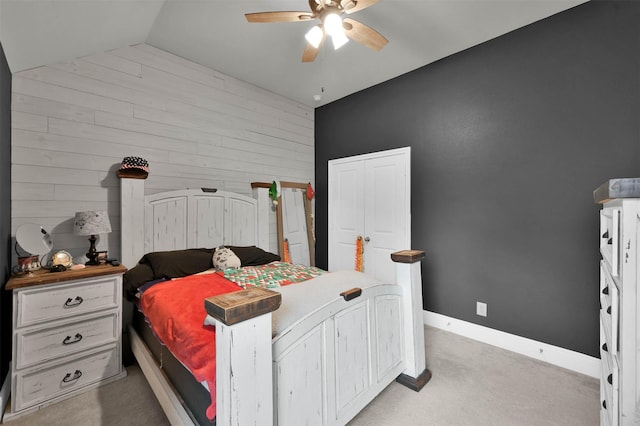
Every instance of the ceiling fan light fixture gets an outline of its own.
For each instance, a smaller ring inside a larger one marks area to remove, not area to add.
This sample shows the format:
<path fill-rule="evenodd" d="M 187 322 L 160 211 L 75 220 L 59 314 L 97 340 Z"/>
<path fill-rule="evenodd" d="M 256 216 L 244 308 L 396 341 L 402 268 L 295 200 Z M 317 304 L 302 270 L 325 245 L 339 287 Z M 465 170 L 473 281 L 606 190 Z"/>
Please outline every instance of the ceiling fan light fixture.
<path fill-rule="evenodd" d="M 318 48 L 322 40 L 323 36 L 323 32 L 319 25 L 317 25 L 313 27 L 306 33 L 305 37 L 309 44 L 311 44 L 314 48 Z"/>
<path fill-rule="evenodd" d="M 348 38 L 345 33 L 342 20 L 337 13 L 328 13 L 324 19 L 324 27 L 327 34 L 331 36 L 335 51 L 341 47 L 348 42 Z"/>
<path fill-rule="evenodd" d="M 320 24 L 308 30 L 305 36 L 307 42 L 302 57 L 302 63 L 314 62 L 327 36 L 331 36 L 334 47 L 336 51 L 351 39 L 376 51 L 380 50 L 389 42 L 384 36 L 372 28 L 361 22 L 347 17 L 343 20 L 341 16 L 345 13 L 358 12 L 375 4 L 380 0 L 309 0 L 310 12 L 294 11 L 276 11 L 252 13 L 244 13 L 248 22 L 298 22 L 312 20 L 319 20 Z"/>
<path fill-rule="evenodd" d="M 324 19 L 324 25 L 325 29 L 329 35 L 334 36 L 334 34 L 339 33 L 339 32 L 344 33 L 344 30 L 342 25 L 342 21 L 340 17 L 337 13 L 332 13 L 327 14 Z"/>
<path fill-rule="evenodd" d="M 344 32 L 341 32 L 343 31 L 332 34 L 332 40 L 334 48 L 334 50 L 337 50 L 349 41 L 348 37 L 346 36 Z"/>

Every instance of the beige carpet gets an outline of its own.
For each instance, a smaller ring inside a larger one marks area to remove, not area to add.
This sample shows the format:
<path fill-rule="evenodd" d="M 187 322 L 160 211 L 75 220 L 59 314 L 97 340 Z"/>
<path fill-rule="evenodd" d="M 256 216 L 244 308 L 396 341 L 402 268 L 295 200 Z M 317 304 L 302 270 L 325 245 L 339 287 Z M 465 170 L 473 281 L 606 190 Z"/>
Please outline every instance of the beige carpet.
<path fill-rule="evenodd" d="M 425 327 L 425 338 L 428 367 L 434 376 L 418 394 L 396 383 L 390 385 L 351 422 L 349 426 L 381 425 L 424 426 L 466 425 L 481 426 L 541 426 L 545 425 L 580 426 L 599 425 L 599 381 L 595 379 L 536 360 L 434 328 Z"/>
<path fill-rule="evenodd" d="M 419 394 L 394 382 L 352 421 L 348 426 L 396 426 L 444 426 L 451 425 L 496 426 L 559 425 L 594 426 L 599 424 L 599 384 L 598 380 L 440 330 L 425 326 L 427 363 L 434 376 Z M 12 426 L 137 425 L 168 425 L 167 421 L 138 367 L 130 366 L 126 378 L 9 422 Z"/>

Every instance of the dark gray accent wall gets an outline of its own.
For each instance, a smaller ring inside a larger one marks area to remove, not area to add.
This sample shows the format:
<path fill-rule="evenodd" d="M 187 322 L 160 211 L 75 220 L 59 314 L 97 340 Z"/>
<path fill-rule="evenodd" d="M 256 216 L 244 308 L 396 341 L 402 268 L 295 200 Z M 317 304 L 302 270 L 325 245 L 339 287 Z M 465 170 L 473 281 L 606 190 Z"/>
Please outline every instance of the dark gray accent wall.
<path fill-rule="evenodd" d="M 640 2 L 594 0 L 348 97 L 316 109 L 316 190 L 317 265 L 327 267 L 327 160 L 410 145 L 412 152 L 412 248 L 427 251 L 422 270 L 424 309 L 598 357 L 599 206 L 593 203 L 592 191 L 610 177 L 640 177 Z M 475 316 L 476 300 L 488 303 L 488 317 Z"/>
<path fill-rule="evenodd" d="M 4 284 L 10 275 L 11 257 L 11 137 L 11 75 L 1 44 L 0 47 L 0 281 L 0 384 L 5 379 L 11 357 L 11 293 L 4 291 Z"/>

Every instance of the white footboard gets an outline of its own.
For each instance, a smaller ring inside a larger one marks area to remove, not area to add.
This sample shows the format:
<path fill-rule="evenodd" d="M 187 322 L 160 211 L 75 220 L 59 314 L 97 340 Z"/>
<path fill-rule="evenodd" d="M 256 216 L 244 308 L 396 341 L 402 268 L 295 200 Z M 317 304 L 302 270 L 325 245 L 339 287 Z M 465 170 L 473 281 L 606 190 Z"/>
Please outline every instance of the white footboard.
<path fill-rule="evenodd" d="M 363 290 L 361 295 L 348 301 L 341 298 L 315 312 L 273 341 L 275 408 L 275 423 L 279 425 L 322 424 L 345 424 L 401 373 L 405 370 L 402 307 L 402 288 L 396 285 L 380 285 Z"/>
<path fill-rule="evenodd" d="M 423 331 L 420 263 L 425 252 L 407 250 L 391 255 L 397 266 L 397 284 L 383 284 L 344 292 L 332 302 L 313 312 L 273 340 L 274 374 L 274 408 L 275 424 L 282 426 L 306 424 L 345 425 L 395 379 L 414 390 L 419 391 L 432 375 L 426 368 Z"/>
<path fill-rule="evenodd" d="M 247 323 L 221 327 L 217 332 L 218 426 L 242 424 L 276 425 L 283 426 L 306 424 L 343 425 L 350 420 L 395 379 L 418 392 L 431 376 L 425 366 L 423 325 L 418 310 L 422 311 L 420 262 L 425 252 L 405 251 L 393 254 L 398 270 L 398 284 L 377 284 L 364 288 L 344 289 L 342 293 L 292 324 L 271 341 L 265 325 L 272 318 L 270 313 L 258 317 L 261 310 L 250 306 L 240 308 L 257 314 Z M 213 312 L 236 302 L 227 300 L 246 292 L 237 292 L 207 300 L 207 311 L 221 322 L 225 319 Z M 265 296 L 280 297 L 279 293 L 261 289 L 252 289 L 247 292 L 258 290 Z M 273 406 L 265 409 L 266 397 L 271 398 L 270 384 L 273 383 Z M 237 374 L 239 368 L 252 370 L 252 375 Z M 242 402 L 243 409 L 239 410 L 238 402 Z M 254 406 L 246 407 L 247 400 Z M 243 422 L 237 422 L 241 413 Z"/>

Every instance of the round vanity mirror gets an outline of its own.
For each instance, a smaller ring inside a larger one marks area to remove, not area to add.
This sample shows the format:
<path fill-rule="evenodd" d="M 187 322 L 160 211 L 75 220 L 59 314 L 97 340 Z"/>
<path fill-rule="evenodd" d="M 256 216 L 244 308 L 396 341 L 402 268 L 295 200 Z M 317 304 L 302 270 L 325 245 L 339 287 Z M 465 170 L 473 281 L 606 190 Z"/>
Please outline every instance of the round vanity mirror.
<path fill-rule="evenodd" d="M 28 223 L 19 226 L 16 232 L 16 241 L 20 247 L 31 255 L 39 255 L 40 260 L 53 249 L 53 242 L 49 233 L 41 226 L 37 224 Z"/>

